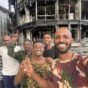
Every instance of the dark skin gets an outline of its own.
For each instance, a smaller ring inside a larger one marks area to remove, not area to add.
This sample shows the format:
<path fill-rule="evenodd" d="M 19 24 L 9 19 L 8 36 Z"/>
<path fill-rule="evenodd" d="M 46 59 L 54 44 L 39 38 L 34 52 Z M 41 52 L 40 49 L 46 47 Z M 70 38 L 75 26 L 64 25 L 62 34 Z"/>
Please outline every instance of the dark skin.
<path fill-rule="evenodd" d="M 63 27 L 59 29 L 55 34 L 55 43 L 57 47 L 57 48 L 59 51 L 59 59 L 63 61 L 68 59 L 69 58 L 70 59 L 71 58 L 73 54 L 71 50 L 72 38 L 71 32 L 70 32 L 68 28 Z"/>
<path fill-rule="evenodd" d="M 58 59 L 56 60 L 59 61 L 63 61 L 61 62 L 70 61 L 73 55 L 72 51 L 71 51 L 72 37 L 71 33 L 68 28 L 64 27 L 61 27 L 61 29 L 60 27 L 58 31 L 58 28 L 55 34 L 55 44 L 57 48 L 59 55 Z M 23 67 L 23 72 L 34 80 L 38 82 L 42 87 L 43 88 L 60 88 L 58 86 L 60 85 L 54 86 L 54 84 L 50 81 L 46 80 L 42 78 L 41 77 L 39 74 L 35 73 L 35 72 L 29 60 L 26 60 L 22 63 L 24 64 Z M 52 74 L 54 71 L 57 71 L 57 66 L 56 68 L 52 70 Z M 58 79 L 59 77 L 59 75 L 57 74 Z"/>
<path fill-rule="evenodd" d="M 51 44 L 53 40 L 50 34 L 46 34 L 43 36 L 43 40 L 45 44 L 47 47 L 47 49 L 51 49 L 52 48 Z"/>
<path fill-rule="evenodd" d="M 28 55 L 30 55 L 32 51 L 32 46 L 31 42 L 27 41 L 25 41 L 23 45 L 26 53 Z"/>
<path fill-rule="evenodd" d="M 57 47 L 57 48 L 59 51 L 59 59 L 62 61 L 64 61 L 68 59 L 69 58 L 70 59 L 72 57 L 73 53 L 71 51 L 70 46 L 72 42 L 72 37 L 71 33 L 68 29 L 68 28 L 63 27 L 59 29 L 55 34 L 55 43 Z M 30 77 L 36 81 L 44 88 L 58 88 L 54 86 L 53 83 L 52 83 L 49 81 L 41 78 L 39 74 L 35 73 L 35 72 L 30 62 L 31 61 L 27 59 L 22 63 L 23 65 L 23 67 L 22 68 L 24 73 L 29 77 Z"/>
<path fill-rule="evenodd" d="M 53 60 L 51 58 L 47 58 L 47 59 L 43 57 L 44 48 L 43 44 L 39 43 L 35 43 L 37 44 L 34 44 L 33 49 L 33 55 L 31 59 L 31 63 L 28 57 L 25 58 L 25 60 L 23 60 L 21 64 L 18 72 L 15 78 L 14 83 L 16 85 L 17 85 L 21 82 L 22 78 L 26 75 L 29 77 L 30 77 L 35 80 L 37 80 L 37 81 L 39 84 L 40 85 L 44 88 L 48 88 L 48 86 L 45 80 L 41 78 L 41 76 L 35 73 L 35 72 L 33 68 L 32 64 L 39 64 L 42 66 L 40 67 L 45 67 L 47 65 L 47 61 L 51 63 L 52 63 Z"/>

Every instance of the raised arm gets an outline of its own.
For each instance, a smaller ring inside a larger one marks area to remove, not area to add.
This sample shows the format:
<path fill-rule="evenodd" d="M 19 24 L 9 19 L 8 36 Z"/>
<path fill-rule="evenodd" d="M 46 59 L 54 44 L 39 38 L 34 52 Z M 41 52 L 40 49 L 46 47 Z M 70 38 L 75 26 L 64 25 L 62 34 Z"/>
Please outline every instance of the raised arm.
<path fill-rule="evenodd" d="M 24 71 L 28 77 L 33 79 L 34 80 L 40 85 L 43 87 L 41 88 L 55 88 L 51 86 L 53 85 L 50 85 L 50 82 L 47 80 L 42 78 L 39 74 L 35 72 L 30 62 L 30 60 L 28 60 L 26 65 L 24 69 Z"/>

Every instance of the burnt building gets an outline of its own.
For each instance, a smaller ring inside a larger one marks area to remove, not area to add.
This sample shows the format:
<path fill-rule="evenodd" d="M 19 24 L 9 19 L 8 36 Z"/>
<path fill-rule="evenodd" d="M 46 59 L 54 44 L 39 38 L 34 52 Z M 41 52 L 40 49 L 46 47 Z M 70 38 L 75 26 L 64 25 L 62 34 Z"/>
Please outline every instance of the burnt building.
<path fill-rule="evenodd" d="M 15 15 L 16 17 L 17 28 L 21 33 L 22 37 L 20 38 L 28 38 L 33 40 L 36 39 L 42 39 L 42 36 L 44 32 L 51 32 L 54 37 L 54 32 L 55 32 L 57 27 L 65 26 L 69 27 L 69 28 L 72 33 L 73 37 L 75 41 L 80 41 L 82 38 L 87 37 L 88 37 L 88 8 L 87 10 L 88 6 L 88 0 L 14 0 Z"/>
<path fill-rule="evenodd" d="M 1 5 L 0 8 L 0 46 L 2 43 L 2 37 L 4 34 L 8 34 L 9 32 L 9 24 L 10 20 L 9 15 L 9 11 L 3 7 Z"/>

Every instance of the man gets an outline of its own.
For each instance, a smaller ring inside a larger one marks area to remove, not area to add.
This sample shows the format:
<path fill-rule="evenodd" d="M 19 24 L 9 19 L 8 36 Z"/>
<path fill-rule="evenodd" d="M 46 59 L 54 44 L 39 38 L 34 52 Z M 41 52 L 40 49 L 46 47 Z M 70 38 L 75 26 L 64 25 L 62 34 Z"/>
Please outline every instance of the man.
<path fill-rule="evenodd" d="M 45 50 L 43 55 L 45 56 L 43 57 L 50 57 L 54 59 L 56 59 L 58 55 L 57 54 L 56 48 L 51 44 L 54 44 L 52 37 L 50 33 L 45 33 L 43 37 L 43 40 L 45 44 Z"/>
<path fill-rule="evenodd" d="M 16 31 L 15 30 L 13 34 L 12 32 L 12 39 L 14 43 L 14 44 L 18 44 L 19 36 L 19 34 L 17 30 Z"/>
<path fill-rule="evenodd" d="M 44 56 L 43 58 L 44 46 L 44 44 L 43 43 L 39 41 L 35 41 L 33 45 L 33 51 L 32 58 L 31 56 L 28 60 L 27 58 L 25 59 L 29 61 L 30 58 L 30 63 L 31 63 L 36 72 L 36 73 L 40 74 L 42 78 L 46 78 L 48 74 L 49 70 L 48 72 L 49 69 L 49 66 L 51 62 L 50 63 L 50 58 L 49 61 L 47 57 L 47 60 Z M 17 85 L 21 82 L 23 77 L 26 78 L 23 76 L 25 76 L 23 69 L 24 67 L 24 63 L 23 62 L 25 61 L 22 61 L 21 65 L 17 74 L 14 81 L 14 84 Z M 28 87 L 24 87 L 26 88 L 30 88 L 29 87 L 31 88 L 42 88 L 40 84 L 39 84 L 34 80 L 30 78 L 29 79 L 28 77 L 26 81 L 28 82 L 26 82 L 28 86 Z"/>
<path fill-rule="evenodd" d="M 59 53 L 59 56 L 57 61 L 56 62 L 58 66 L 53 70 L 53 75 L 54 73 L 58 78 L 57 83 L 58 83 L 60 88 L 63 88 L 63 86 L 66 88 L 71 88 L 69 87 L 74 88 L 80 88 L 78 87 L 82 88 L 84 87 L 87 88 L 88 86 L 88 81 L 87 77 L 88 71 L 88 65 L 87 67 L 88 63 L 88 59 L 87 57 L 83 57 L 83 56 L 77 54 L 73 54 L 71 50 L 71 45 L 73 40 L 72 39 L 72 35 L 68 28 L 64 27 L 63 27 L 59 29 L 58 30 L 55 34 L 55 42 L 57 49 Z M 58 72 L 54 72 L 56 70 L 58 70 Z"/>
<path fill-rule="evenodd" d="M 30 58 L 32 55 L 32 43 L 29 39 L 25 39 L 23 43 L 23 48 L 25 49 L 18 52 L 16 52 L 14 58 L 17 59 L 21 64 L 21 62 L 26 56 Z"/>
<path fill-rule="evenodd" d="M 25 39 L 23 43 L 25 51 L 25 54 L 30 58 L 32 55 L 32 41 L 28 40 L 30 39 Z"/>
<path fill-rule="evenodd" d="M 35 73 L 35 71 L 30 63 L 31 62 L 24 61 L 27 62 L 27 67 L 25 69 L 25 73 L 30 77 L 35 80 L 40 84 L 41 84 L 43 88 L 88 88 L 88 57 L 86 56 L 84 56 L 72 53 L 71 49 L 72 39 L 72 35 L 68 28 L 66 27 L 62 27 L 58 29 L 57 30 L 55 34 L 55 42 L 59 55 L 58 59 L 57 59 L 54 67 L 51 71 L 52 73 L 47 80 L 42 79 L 39 74 Z"/>
<path fill-rule="evenodd" d="M 14 55 L 13 50 L 16 52 L 20 50 L 21 48 L 17 46 L 14 47 L 14 42 L 13 44 L 12 39 L 10 35 L 4 35 L 3 38 L 4 45 L 0 47 L 0 54 L 2 58 L 2 63 L 3 63 L 2 67 L 4 68 L 2 68 L 3 82 L 4 88 L 19 88 L 18 86 L 16 87 L 15 87 L 13 83 L 14 79 L 14 77 L 17 73 L 18 71 L 19 65 L 18 61 L 13 58 L 12 55 Z"/>

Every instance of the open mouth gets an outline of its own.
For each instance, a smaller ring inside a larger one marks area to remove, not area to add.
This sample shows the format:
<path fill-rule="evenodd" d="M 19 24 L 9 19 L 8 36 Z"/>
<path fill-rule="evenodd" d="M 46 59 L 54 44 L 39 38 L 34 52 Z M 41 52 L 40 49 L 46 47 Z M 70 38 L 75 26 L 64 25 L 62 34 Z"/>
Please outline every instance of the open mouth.
<path fill-rule="evenodd" d="M 40 54 L 42 52 L 40 51 L 36 51 L 37 54 Z"/>
<path fill-rule="evenodd" d="M 64 49 L 62 48 L 66 48 L 66 44 L 58 44 L 58 47 Z"/>

